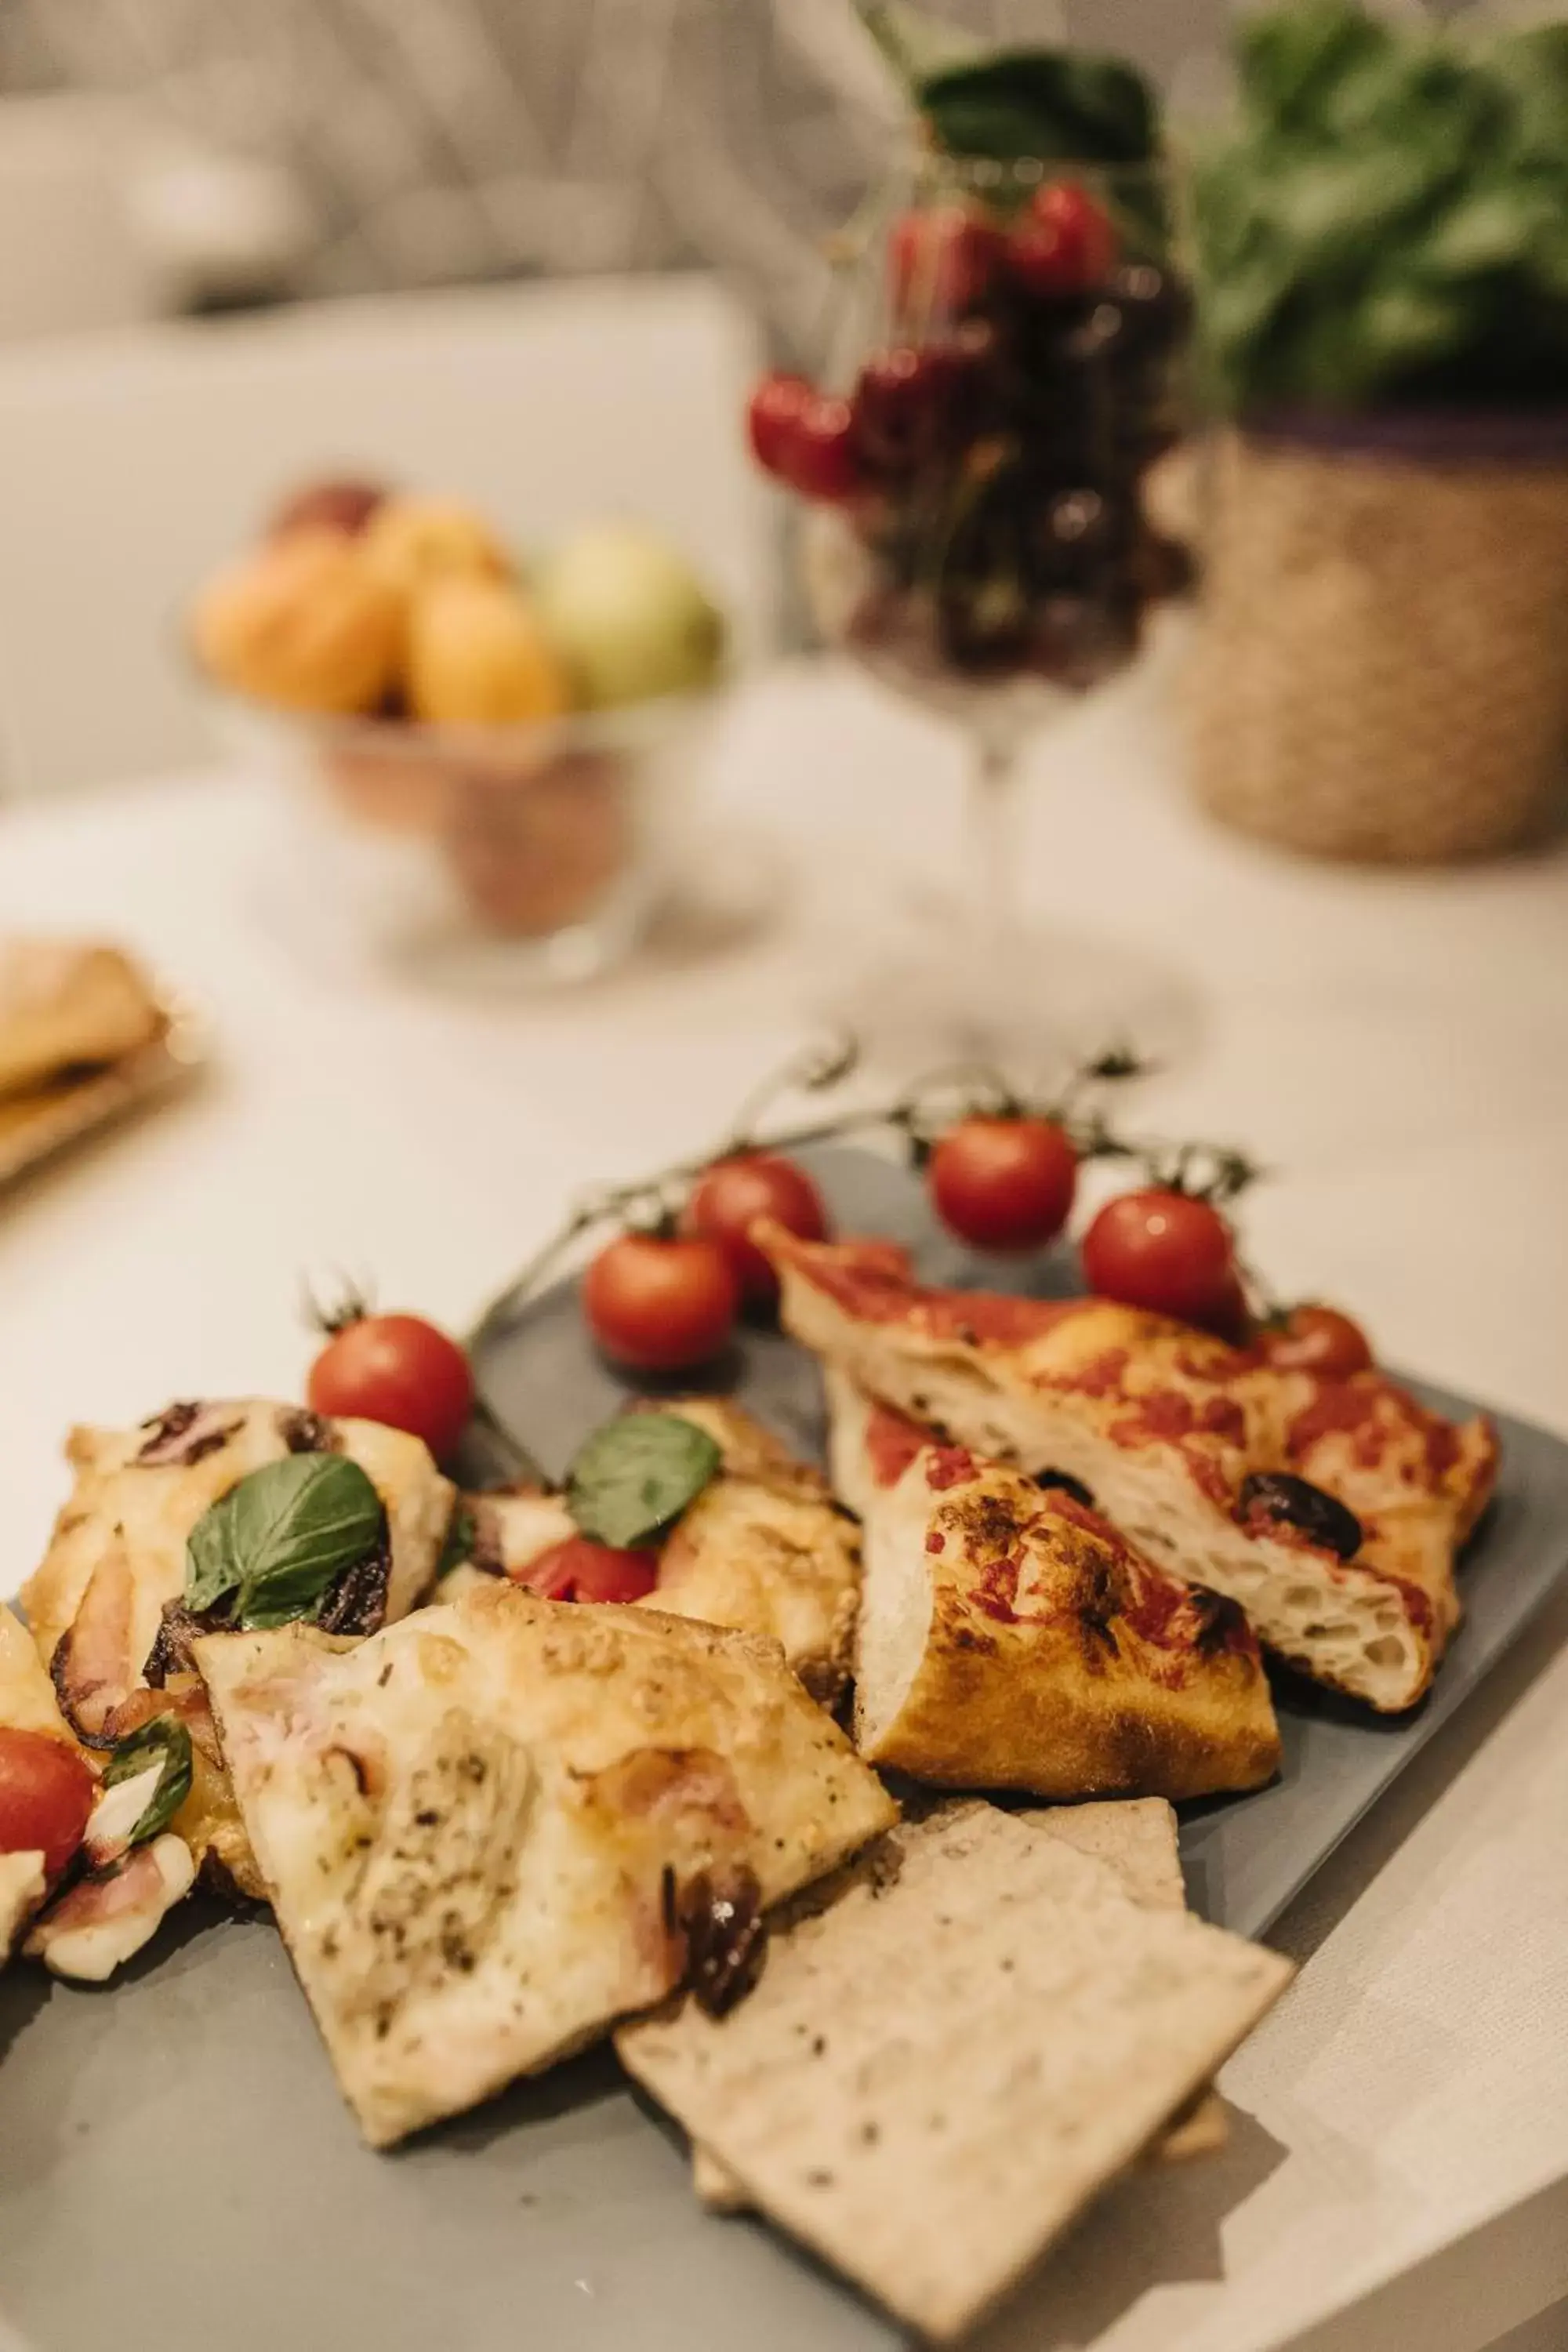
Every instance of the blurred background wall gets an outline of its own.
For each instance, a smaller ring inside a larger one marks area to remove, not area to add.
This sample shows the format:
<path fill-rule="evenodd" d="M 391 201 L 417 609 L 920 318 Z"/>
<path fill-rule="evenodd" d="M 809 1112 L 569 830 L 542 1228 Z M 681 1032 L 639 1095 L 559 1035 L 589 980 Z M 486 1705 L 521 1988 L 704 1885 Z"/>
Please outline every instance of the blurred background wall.
<path fill-rule="evenodd" d="M 810 344 L 826 292 L 818 237 L 848 212 L 897 132 L 899 111 L 886 76 L 847 0 L 4 0 L 0 36 L 0 332 L 11 335 L 277 294 L 327 295 L 526 273 L 574 273 L 701 264 L 723 269 L 784 349 Z M 1184 100 L 1202 105 L 1215 89 L 1232 0 L 950 0 L 941 12 L 992 37 L 1070 36 L 1134 54 Z"/>

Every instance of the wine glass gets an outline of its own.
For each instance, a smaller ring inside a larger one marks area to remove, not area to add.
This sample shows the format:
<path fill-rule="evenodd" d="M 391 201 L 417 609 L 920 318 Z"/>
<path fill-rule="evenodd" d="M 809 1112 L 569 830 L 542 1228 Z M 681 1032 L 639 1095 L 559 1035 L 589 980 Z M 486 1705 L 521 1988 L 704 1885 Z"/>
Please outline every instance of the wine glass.
<path fill-rule="evenodd" d="M 806 600 L 820 632 L 888 685 L 962 728 L 969 747 L 965 876 L 942 907 L 906 909 L 904 942 L 858 978 L 837 1010 L 895 1057 L 950 1052 L 1041 1066 L 1128 1031 L 1166 1045 L 1176 991 L 1167 976 L 1132 954 L 1031 929 L 1019 903 L 1019 753 L 1038 730 L 1133 660 L 1156 606 L 1188 584 L 1188 559 L 1151 514 L 1149 478 L 1180 436 L 1190 297 L 1174 257 L 1171 191 L 1163 166 L 962 159 L 927 150 L 910 160 L 846 270 L 828 391 L 782 376 L 760 390 L 752 410 L 752 445 L 767 467 L 810 503 L 800 541 Z"/>

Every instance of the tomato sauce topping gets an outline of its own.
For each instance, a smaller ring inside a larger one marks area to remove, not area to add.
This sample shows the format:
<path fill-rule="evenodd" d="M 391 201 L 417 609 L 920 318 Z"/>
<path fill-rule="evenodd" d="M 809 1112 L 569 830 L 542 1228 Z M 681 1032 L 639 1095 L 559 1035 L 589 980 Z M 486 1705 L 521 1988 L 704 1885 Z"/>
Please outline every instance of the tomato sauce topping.
<path fill-rule="evenodd" d="M 865 1433 L 865 1452 L 873 1480 L 880 1487 L 892 1487 L 929 1440 L 926 1432 L 914 1421 L 879 1402 L 870 1407 Z"/>

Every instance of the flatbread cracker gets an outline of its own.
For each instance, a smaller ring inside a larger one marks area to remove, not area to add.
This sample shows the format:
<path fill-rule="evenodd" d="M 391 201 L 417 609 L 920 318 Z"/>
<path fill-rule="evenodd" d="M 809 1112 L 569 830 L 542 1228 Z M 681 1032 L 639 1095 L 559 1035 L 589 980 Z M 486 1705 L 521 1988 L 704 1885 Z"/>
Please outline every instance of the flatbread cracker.
<path fill-rule="evenodd" d="M 1095 1801 L 1079 1805 L 1021 1808 L 1011 1815 L 1042 1834 L 1051 1835 L 1112 1869 L 1128 1898 L 1142 1905 L 1176 1911 L 1186 1908 L 1174 1811 L 1163 1799 Z M 1225 2105 L 1218 2095 L 1205 2090 L 1149 2154 L 1159 2160 L 1180 2160 L 1217 2150 L 1228 2137 Z M 750 2200 L 739 2181 L 710 2149 L 698 2145 L 692 2148 L 692 2186 L 700 2200 L 712 2211 L 729 2213 L 745 2210 Z M 956 1800 L 937 1808 L 948 1818 L 973 1809 L 974 1800 Z"/>
<path fill-rule="evenodd" d="M 902 1827 L 873 1851 L 833 1905 L 776 1936 L 760 1985 L 729 2018 L 714 2025 L 689 2001 L 620 2030 L 616 2043 L 630 2073 L 732 2172 L 761 2209 L 924 2335 L 951 2341 L 1003 2295 L 1085 2205 L 1208 2079 L 1290 1980 L 1289 1962 L 1192 1917 L 1131 1903 L 1110 1868 L 993 1808 L 978 1806 Z"/>

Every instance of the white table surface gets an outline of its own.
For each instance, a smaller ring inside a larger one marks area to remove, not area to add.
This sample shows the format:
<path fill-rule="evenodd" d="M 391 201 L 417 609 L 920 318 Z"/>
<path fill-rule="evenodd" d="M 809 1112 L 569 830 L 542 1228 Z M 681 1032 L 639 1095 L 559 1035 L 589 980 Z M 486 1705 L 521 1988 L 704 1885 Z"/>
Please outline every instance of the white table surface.
<path fill-rule="evenodd" d="M 278 815 L 266 792 L 213 773 L 150 782 L 0 816 L 0 925 L 118 933 L 207 1002 L 219 1048 L 210 1080 L 180 1105 L 85 1150 L 0 1204 L 0 1591 L 14 1590 L 37 1559 L 64 1484 L 57 1449 L 70 1420 L 136 1418 L 173 1394 L 296 1391 L 310 1349 L 297 1315 L 300 1276 L 368 1272 L 384 1304 L 416 1306 L 458 1327 L 551 1227 L 570 1188 L 648 1166 L 702 1143 L 767 1061 L 797 1042 L 871 908 L 910 872 L 941 873 L 954 838 L 958 760 L 947 738 L 837 668 L 781 670 L 739 697 L 714 753 L 710 842 L 758 877 L 772 919 L 718 944 L 678 937 L 618 980 L 552 1003 L 435 994 L 347 964 L 303 961 L 267 912 Z M 1343 2352 L 1420 2341 L 1424 2352 L 1475 2352 L 1568 2292 L 1568 1606 L 1555 1610 L 1287 1915 L 1277 1938 L 1305 1961 L 1300 1984 L 1223 2078 L 1237 2114 L 1226 2155 L 1116 2192 L 1057 2260 L 1050 2295 L 994 2332 L 994 2346 L 1096 2346 L 1109 2352 Z M 1041 911 L 1162 956 L 1198 995 L 1197 1050 L 1139 1106 L 1160 1127 L 1244 1140 L 1279 1174 L 1248 1211 L 1248 1243 L 1281 1288 L 1342 1297 L 1364 1316 L 1387 1357 L 1568 1433 L 1568 856 L 1449 876 L 1366 876 L 1292 864 L 1214 833 L 1181 800 L 1157 679 L 1130 680 L 1041 745 L 1029 793 L 1029 887 Z"/>

